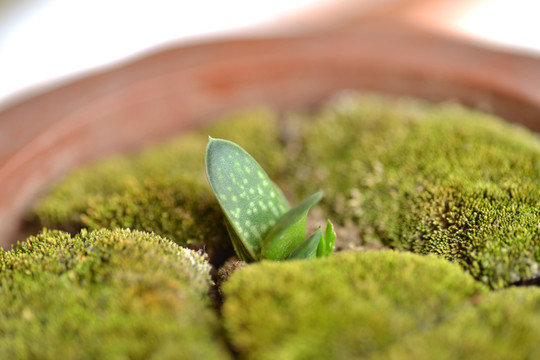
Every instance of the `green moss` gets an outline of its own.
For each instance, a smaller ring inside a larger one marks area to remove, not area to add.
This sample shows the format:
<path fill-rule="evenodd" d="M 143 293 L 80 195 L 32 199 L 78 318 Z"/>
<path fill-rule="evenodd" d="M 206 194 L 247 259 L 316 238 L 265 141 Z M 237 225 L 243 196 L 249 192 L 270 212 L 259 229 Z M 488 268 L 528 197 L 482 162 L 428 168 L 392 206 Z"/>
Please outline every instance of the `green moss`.
<path fill-rule="evenodd" d="M 59 228 L 75 231 L 82 227 L 91 229 L 108 228 L 128 228 L 154 232 L 171 239 L 180 244 L 196 248 L 204 248 L 211 253 L 216 249 L 221 251 L 230 244 L 222 219 L 221 211 L 207 183 L 204 166 L 204 154 L 209 135 L 234 139 L 254 155 L 260 158 L 266 169 L 274 173 L 278 171 L 283 161 L 283 150 L 278 141 L 278 128 L 275 116 L 269 110 L 255 109 L 234 114 L 198 132 L 185 135 L 167 143 L 154 146 L 132 156 L 116 157 L 82 168 L 72 173 L 38 203 L 35 211 L 42 225 L 49 228 Z"/>
<path fill-rule="evenodd" d="M 485 294 L 477 298 L 474 303 L 458 312 L 446 322 L 429 333 L 415 334 L 411 336 L 380 354 L 377 358 L 390 359 L 527 359 L 536 359 L 540 350 L 540 288 L 510 288 L 501 291 Z"/>
<path fill-rule="evenodd" d="M 349 95 L 331 103 L 311 119 L 298 125 L 290 118 L 280 124 L 268 110 L 252 110 L 231 115 L 216 124 L 129 157 L 111 159 L 75 172 L 40 202 L 36 211 L 43 226 L 71 230 L 86 227 L 91 229 L 120 227 L 151 231 L 193 248 L 204 248 L 210 252 L 222 252 L 223 244 L 230 244 L 221 219 L 221 211 L 208 186 L 204 172 L 204 150 L 209 136 L 233 140 L 253 155 L 284 190 L 298 200 L 320 189 L 325 191 L 324 207 L 327 215 L 350 233 L 354 245 L 384 246 L 424 254 L 436 254 L 459 264 L 476 278 L 493 288 L 540 277 L 540 142 L 537 136 L 493 117 L 452 104 L 432 105 L 410 99 L 390 100 L 376 96 Z M 338 242 L 345 237 L 338 230 Z M 285 146 L 279 139 L 287 139 Z"/>
<path fill-rule="evenodd" d="M 446 320 L 454 316 L 456 309 L 468 306 L 473 298 L 485 293 L 486 289 L 456 265 L 434 256 L 425 256 L 389 251 L 339 253 L 329 258 L 279 263 L 275 262 L 264 262 L 239 269 L 224 286 L 225 301 L 223 309 L 224 323 L 233 346 L 244 357 L 250 359 L 339 359 L 362 358 L 375 354 L 414 333 L 428 333 Z"/>
<path fill-rule="evenodd" d="M 162 186 L 169 185 L 175 187 L 171 190 L 180 196 L 184 196 L 186 203 L 193 199 L 190 194 L 194 193 L 193 198 L 198 198 L 209 192 L 198 183 L 204 184 L 204 175 L 201 171 L 199 161 L 203 161 L 204 157 L 198 153 L 205 150 L 205 140 L 191 134 L 177 141 L 159 145 L 131 156 L 119 156 L 106 159 L 86 167 L 80 168 L 71 173 L 37 204 L 35 211 L 44 226 L 51 227 L 65 226 L 72 224 L 79 227 L 84 225 L 83 215 L 90 209 L 95 213 L 99 212 L 99 206 L 111 196 L 129 196 L 133 192 L 135 198 L 140 197 L 142 187 Z M 91 216 L 87 216 L 85 221 L 90 222 Z M 177 205 L 182 208 L 183 203 Z"/>
<path fill-rule="evenodd" d="M 323 109 L 312 122 L 303 126 L 299 153 L 292 158 L 288 174 L 289 183 L 294 184 L 293 192 L 304 196 L 321 187 L 326 191 L 325 207 L 341 225 L 354 224 L 359 245 L 378 243 L 395 248 L 424 254 L 435 253 L 458 263 L 475 277 L 494 288 L 540 276 L 540 206 L 540 143 L 537 136 L 518 127 L 510 125 L 492 116 L 465 109 L 453 104 L 432 105 L 408 99 L 391 101 L 378 97 L 347 96 Z"/>
<path fill-rule="evenodd" d="M 281 263 L 266 262 L 240 269 L 225 286 L 224 324 L 231 342 L 241 357 L 258 359 L 327 358 L 462 358 L 533 357 L 538 351 L 540 289 L 508 289 L 489 293 L 487 289 L 540 278 L 540 142 L 538 136 L 493 117 L 450 104 L 432 105 L 410 99 L 390 100 L 381 97 L 349 95 L 331 103 L 307 122 L 280 121 L 268 110 L 253 110 L 234 114 L 215 124 L 130 156 L 108 159 L 73 172 L 35 207 L 42 225 L 71 230 L 129 228 L 153 232 L 180 244 L 225 254 L 231 250 L 220 209 L 208 185 L 204 171 L 204 152 L 209 136 L 230 139 L 249 151 L 279 185 L 299 199 L 321 189 L 325 190 L 324 210 L 338 225 L 338 242 L 343 231 L 353 232 L 354 245 L 377 245 L 429 255 L 425 256 L 391 251 L 338 254 L 327 259 Z M 228 357 L 218 334 L 218 321 L 208 307 L 209 265 L 198 255 L 159 237 L 135 231 L 85 231 L 75 237 L 51 230 L 18 246 L 16 250 L 0 253 L 0 358 L 211 358 Z"/>
<path fill-rule="evenodd" d="M 0 253 L 0 359 L 123 359 L 183 359 L 204 358 L 214 359 L 229 358 L 219 334 L 217 319 L 210 307 L 207 295 L 210 284 L 209 265 L 201 254 L 188 250 L 160 237 L 141 232 L 121 230 L 113 231 L 102 230 L 93 232 L 84 231 L 74 237 L 59 231 L 47 231 L 20 244 L 13 250 Z"/>

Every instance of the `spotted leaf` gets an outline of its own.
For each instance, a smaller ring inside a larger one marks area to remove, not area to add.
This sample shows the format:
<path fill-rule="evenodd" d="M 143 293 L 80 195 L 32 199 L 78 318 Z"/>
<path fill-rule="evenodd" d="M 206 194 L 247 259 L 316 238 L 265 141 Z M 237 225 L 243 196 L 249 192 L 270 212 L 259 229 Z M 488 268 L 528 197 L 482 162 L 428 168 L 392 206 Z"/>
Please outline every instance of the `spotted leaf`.
<path fill-rule="evenodd" d="M 239 146 L 227 140 L 210 138 L 206 153 L 206 170 L 209 183 L 225 215 L 228 229 L 234 247 L 239 257 L 246 261 L 255 261 L 261 259 L 261 248 L 263 240 L 278 221 L 289 209 L 288 203 L 281 191 L 271 180 L 255 159 Z"/>

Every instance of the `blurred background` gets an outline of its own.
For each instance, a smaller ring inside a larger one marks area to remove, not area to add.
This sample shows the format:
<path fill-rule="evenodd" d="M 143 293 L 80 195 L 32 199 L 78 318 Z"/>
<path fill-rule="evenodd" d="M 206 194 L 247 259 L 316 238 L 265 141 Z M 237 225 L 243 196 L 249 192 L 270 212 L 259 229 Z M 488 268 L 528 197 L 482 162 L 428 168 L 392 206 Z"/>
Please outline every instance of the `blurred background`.
<path fill-rule="evenodd" d="M 540 8 L 540 2 L 529 0 L 277 0 L 270 1 L 224 0 L 178 1 L 164 0 L 143 1 L 111 0 L 77 1 L 71 0 L 0 0 L 0 109 L 22 97 L 88 72 L 95 71 L 174 44 L 207 41 L 222 37 L 246 36 L 263 36 L 268 33 L 289 34 L 346 21 L 381 9 L 394 12 L 396 16 L 424 27 L 483 42 L 488 46 L 503 47 L 540 56 L 540 23 L 537 19 Z"/>
<path fill-rule="evenodd" d="M 0 246 L 6 246 L 26 233 L 22 219 L 32 202 L 59 177 L 73 167 L 106 155 L 133 150 L 202 124 L 235 109 L 258 105 L 270 106 L 278 111 L 313 108 L 337 91 L 353 89 L 419 97 L 431 101 L 457 101 L 540 131 L 540 23 L 537 19 L 540 1 L 528 0 L 284 0 L 263 1 L 241 0 L 92 0 L 0 0 L 0 185 Z"/>

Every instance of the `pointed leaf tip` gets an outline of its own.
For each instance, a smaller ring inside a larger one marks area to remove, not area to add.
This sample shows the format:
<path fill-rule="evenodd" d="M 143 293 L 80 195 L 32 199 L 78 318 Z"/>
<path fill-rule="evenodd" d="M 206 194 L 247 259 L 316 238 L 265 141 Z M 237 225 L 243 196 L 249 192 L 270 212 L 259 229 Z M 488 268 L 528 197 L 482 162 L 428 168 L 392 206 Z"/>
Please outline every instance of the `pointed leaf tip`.
<path fill-rule="evenodd" d="M 328 256 L 332 254 L 334 250 L 335 240 L 336 236 L 333 225 L 328 218 L 324 235 L 319 243 L 317 250 L 317 257 L 324 257 Z"/>
<path fill-rule="evenodd" d="M 315 258 L 317 253 L 317 249 L 319 244 L 323 237 L 322 231 L 320 226 L 316 232 L 298 246 L 288 255 L 287 259 L 306 259 Z"/>

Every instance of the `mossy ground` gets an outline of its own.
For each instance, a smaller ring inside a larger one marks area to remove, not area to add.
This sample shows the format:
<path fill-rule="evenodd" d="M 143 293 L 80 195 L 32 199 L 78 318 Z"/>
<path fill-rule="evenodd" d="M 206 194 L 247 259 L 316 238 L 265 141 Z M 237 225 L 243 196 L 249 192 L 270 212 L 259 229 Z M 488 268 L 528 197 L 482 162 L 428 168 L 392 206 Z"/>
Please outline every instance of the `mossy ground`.
<path fill-rule="evenodd" d="M 383 246 L 425 254 L 433 253 L 458 263 L 477 279 L 495 288 L 540 277 L 540 142 L 537 136 L 492 116 L 469 110 L 454 104 L 432 105 L 412 99 L 390 100 L 375 96 L 348 95 L 332 102 L 307 121 L 297 121 L 291 116 L 282 123 L 269 111 L 258 109 L 232 115 L 214 125 L 130 157 L 115 158 L 75 172 L 38 204 L 36 212 L 43 226 L 53 228 L 86 227 L 92 229 L 120 227 L 151 231 L 193 248 L 205 248 L 209 253 L 226 253 L 227 235 L 221 220 L 221 212 L 204 176 L 204 151 L 209 135 L 234 140 L 252 154 L 288 194 L 300 198 L 322 189 L 326 192 L 323 215 L 332 217 L 340 229 L 349 229 L 349 244 L 361 247 Z"/>
<path fill-rule="evenodd" d="M 387 349 L 381 354 L 380 358 L 389 359 L 478 359 L 536 359 L 540 350 L 540 288 L 511 288 L 485 294 L 473 301 L 472 305 L 463 308 L 448 320 L 439 324 L 432 332 L 415 334 Z"/>
<path fill-rule="evenodd" d="M 505 359 L 531 359 L 536 357 L 540 348 L 540 289 L 512 288 L 491 292 L 456 265 L 433 255 L 425 256 L 389 251 L 340 252 L 330 258 L 280 263 L 265 262 L 242 268 L 236 272 L 224 286 L 225 300 L 223 308 L 224 323 L 231 342 L 242 358 L 251 359 Z"/>
<path fill-rule="evenodd" d="M 409 99 L 390 101 L 375 97 L 348 96 L 337 100 L 322 111 L 309 123 L 303 123 L 296 155 L 290 160 L 288 183 L 293 185 L 293 193 L 304 196 L 320 188 L 326 190 L 325 207 L 339 225 L 353 227 L 358 245 L 381 244 L 385 246 L 424 254 L 433 253 L 458 263 L 476 278 L 494 288 L 540 276 L 540 142 L 537 136 L 519 127 L 510 125 L 492 116 L 468 110 L 454 104 L 432 105 Z"/>
<path fill-rule="evenodd" d="M 539 329 L 534 325 L 540 311 L 538 289 L 507 289 L 492 293 L 487 290 L 540 279 L 540 142 L 537 136 L 498 119 L 451 104 L 433 105 L 410 99 L 390 100 L 375 96 L 352 95 L 336 99 L 313 116 L 290 115 L 283 122 L 267 110 L 255 110 L 234 114 L 221 122 L 134 155 L 110 159 L 73 172 L 37 205 L 35 213 L 42 226 L 73 231 L 126 228 L 148 231 L 194 249 L 205 249 L 218 265 L 232 251 L 221 213 L 204 175 L 204 152 L 209 136 L 234 140 L 254 156 L 294 202 L 322 188 L 326 193 L 319 216 L 330 217 L 337 226 L 339 247 L 387 247 L 431 256 L 423 256 L 385 251 L 342 254 L 316 261 L 259 264 L 240 270 L 225 287 L 227 295 L 224 312 L 230 340 L 243 357 L 254 358 L 301 358 L 306 354 L 315 358 L 354 358 L 365 356 L 394 359 L 409 358 L 474 358 L 486 354 L 509 356 L 514 352 L 518 358 L 527 358 L 537 350 Z M 37 343 L 52 354 L 59 344 L 102 336 L 106 349 L 118 349 L 143 332 L 149 339 L 183 332 L 170 323 L 170 315 L 156 314 L 154 320 L 163 316 L 163 329 L 146 324 L 148 313 L 137 317 L 131 307 L 142 308 L 138 293 L 127 292 L 117 300 L 98 304 L 102 283 L 88 280 L 110 265 L 99 260 L 86 261 L 94 246 L 72 250 L 63 243 L 87 244 L 88 231 L 78 236 L 48 232 L 26 244 L 50 243 L 45 253 L 36 245 L 21 252 L 33 257 L 28 263 L 44 276 L 25 278 L 25 271 L 17 271 L 23 296 L 35 295 L 35 305 L 44 316 L 31 328 L 37 333 L 46 325 L 54 326 L 51 336 Z M 36 321 L 37 317 L 13 299 L 0 304 L 0 309 L 14 308 L 4 314 L 18 351 L 34 351 L 22 333 L 28 319 Z M 213 314 L 199 328 L 191 322 L 206 307 L 191 308 L 179 321 L 201 330 L 185 340 L 211 341 Z M 49 275 L 48 267 L 66 250 L 69 254 L 69 270 Z M 161 240 L 148 243 L 153 259 L 142 259 L 141 266 L 162 257 Z M 120 313 L 108 323 L 91 322 L 94 312 Z M 116 333 L 126 321 L 147 330 L 128 330 L 125 343 Z M 164 340 L 158 349 L 175 351 L 185 345 Z M 152 298 L 159 303 L 179 300 L 166 291 Z M 80 288 L 62 288 L 74 275 Z M 76 330 L 74 336 L 62 330 L 75 328 L 85 321 L 91 325 Z M 150 271 L 162 285 L 166 276 Z M 137 276 L 146 279 L 145 269 L 137 267 Z M 134 254 L 124 248 L 126 259 Z M 105 253 L 120 251 L 111 246 Z M 165 265 L 174 261 L 166 256 Z"/>
<path fill-rule="evenodd" d="M 213 312 L 207 295 L 210 284 L 210 266 L 202 254 L 182 248 L 168 240 L 142 232 L 122 230 L 99 230 L 92 232 L 85 231 L 74 237 L 60 231 L 47 231 L 20 244 L 13 250 L 0 253 L 0 359 L 11 359 L 228 359 L 229 354 L 220 335 L 217 317 Z"/>

